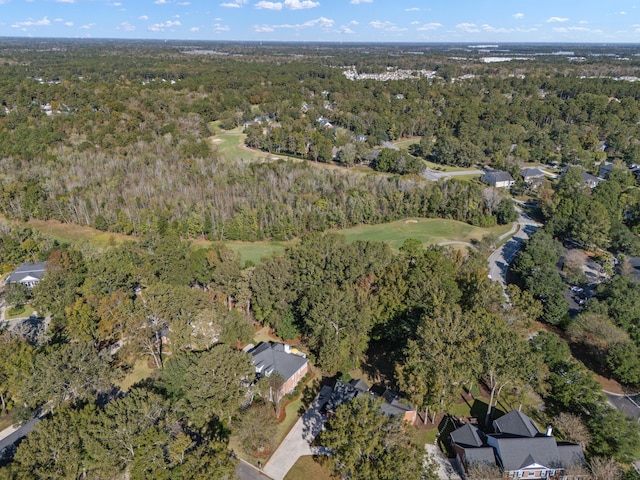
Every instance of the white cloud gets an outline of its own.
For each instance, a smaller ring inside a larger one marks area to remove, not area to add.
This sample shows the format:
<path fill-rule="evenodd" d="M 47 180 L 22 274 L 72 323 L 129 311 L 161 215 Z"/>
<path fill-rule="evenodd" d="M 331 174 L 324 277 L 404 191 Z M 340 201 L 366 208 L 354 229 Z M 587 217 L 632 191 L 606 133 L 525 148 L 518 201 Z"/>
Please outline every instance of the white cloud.
<path fill-rule="evenodd" d="M 577 23 L 584 25 L 589 23 L 589 22 L 585 20 L 582 20 Z"/>
<path fill-rule="evenodd" d="M 344 25 L 341 25 L 339 29 L 338 28 L 337 33 L 344 34 L 354 34 L 355 32 L 348 27 Z"/>
<path fill-rule="evenodd" d="M 218 24 L 214 24 L 213 26 L 213 30 L 217 32 L 225 32 L 230 31 L 230 27 L 227 25 Z"/>
<path fill-rule="evenodd" d="M 74 23 L 70 21 L 69 22 L 65 22 L 64 25 L 68 27 L 70 27 L 74 26 Z"/>
<path fill-rule="evenodd" d="M 628 13 L 625 11 L 621 11 L 617 13 L 620 15 L 625 15 Z"/>
<path fill-rule="evenodd" d="M 149 19 L 150 18 L 146 15 L 143 15 L 137 18 L 140 20 L 141 20 L 145 21 Z"/>
<path fill-rule="evenodd" d="M 488 24 L 483 24 L 481 27 L 484 31 L 492 33 L 512 33 L 514 29 L 502 28 L 494 27 Z"/>
<path fill-rule="evenodd" d="M 182 25 L 180 21 L 165 21 L 167 22 L 153 24 L 148 26 L 147 29 L 150 31 L 158 32 L 159 31 L 165 31 L 165 29 L 169 29 L 177 26 L 181 26 Z"/>
<path fill-rule="evenodd" d="M 392 23 L 387 21 L 383 22 L 378 20 L 374 21 L 369 22 L 369 26 L 370 26 L 375 29 L 381 29 L 392 26 L 393 25 Z"/>
<path fill-rule="evenodd" d="M 407 12 L 410 12 L 419 11 L 420 9 L 416 7 L 411 7 L 413 8 L 407 8 L 403 11 Z"/>
<path fill-rule="evenodd" d="M 231 2 L 221 3 L 220 5 L 221 7 L 230 8 L 240 8 L 247 4 L 247 0 L 235 0 Z"/>
<path fill-rule="evenodd" d="M 79 29 L 88 30 L 95 26 L 95 23 L 87 23 L 89 24 L 85 24 L 79 27 Z"/>
<path fill-rule="evenodd" d="M 192 32 L 197 32 L 201 29 L 198 27 L 191 27 L 189 30 Z"/>
<path fill-rule="evenodd" d="M 348 25 L 356 26 L 360 24 L 359 21 L 355 20 L 353 20 L 349 22 Z"/>
<path fill-rule="evenodd" d="M 119 30 L 128 31 L 134 31 L 136 28 L 128 22 L 123 22 L 117 27 L 115 27 Z"/>
<path fill-rule="evenodd" d="M 316 27 L 325 30 L 333 28 L 335 21 L 322 16 L 318 18 L 299 24 L 285 24 L 269 25 L 265 24 L 261 25 L 254 25 L 253 28 L 254 32 L 261 33 L 269 33 L 273 32 L 277 29 L 293 29 L 297 30 Z"/>
<path fill-rule="evenodd" d="M 387 21 L 383 22 L 378 20 L 369 22 L 369 26 L 375 29 L 383 30 L 389 32 L 402 32 L 407 30 L 406 28 L 402 28 L 397 26 L 391 22 Z"/>
<path fill-rule="evenodd" d="M 63 19 L 61 18 L 56 18 L 55 17 L 54 22 L 63 22 Z"/>
<path fill-rule="evenodd" d="M 154 4 L 159 5 L 167 4 L 167 0 L 155 0 L 154 3 Z"/>
<path fill-rule="evenodd" d="M 275 31 L 275 30 L 272 26 L 266 25 L 254 25 L 253 28 L 254 32 L 259 33 L 270 33 Z"/>
<path fill-rule="evenodd" d="M 51 25 L 51 22 L 46 16 L 39 20 L 37 20 L 29 19 L 23 22 L 15 22 L 17 23 L 11 25 L 12 28 L 19 28 L 37 26 L 47 26 Z"/>
<path fill-rule="evenodd" d="M 457 28 L 467 33 L 475 33 L 480 32 L 480 30 L 476 24 L 472 23 L 461 23 L 456 25 L 456 29 Z"/>
<path fill-rule="evenodd" d="M 355 5 L 362 4 L 372 3 L 374 1 L 372 0 L 351 0 L 350 3 Z"/>
<path fill-rule="evenodd" d="M 515 19 L 519 20 L 523 18 L 524 18 L 524 14 L 519 12 L 511 16 Z"/>
<path fill-rule="evenodd" d="M 416 29 L 419 31 L 427 31 L 436 29 L 442 27 L 443 25 L 439 23 L 435 22 L 431 22 L 426 24 Z"/>
<path fill-rule="evenodd" d="M 191 5 L 191 2 L 189 1 L 186 1 L 182 2 L 178 2 L 177 5 L 182 6 L 187 6 Z"/>
<path fill-rule="evenodd" d="M 282 3 L 278 2 L 272 2 L 263 0 L 255 4 L 255 8 L 259 9 L 276 10 L 281 10 L 283 6 Z"/>
<path fill-rule="evenodd" d="M 313 8 L 317 7 L 321 4 L 319 2 L 315 2 L 311 0 L 284 0 L 284 6 L 289 9 L 294 10 Z"/>
<path fill-rule="evenodd" d="M 565 17 L 561 17 L 553 16 L 546 20 L 547 23 L 562 23 L 568 21 L 569 19 Z"/>
<path fill-rule="evenodd" d="M 57 3 L 67 3 L 71 4 L 75 3 L 75 0 L 56 0 Z"/>

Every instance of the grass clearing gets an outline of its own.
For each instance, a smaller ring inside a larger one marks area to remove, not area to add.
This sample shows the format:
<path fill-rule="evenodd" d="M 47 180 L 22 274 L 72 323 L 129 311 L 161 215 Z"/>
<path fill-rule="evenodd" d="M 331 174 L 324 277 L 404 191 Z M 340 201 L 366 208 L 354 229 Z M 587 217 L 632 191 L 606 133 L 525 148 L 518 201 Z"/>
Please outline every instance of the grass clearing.
<path fill-rule="evenodd" d="M 225 242 L 225 245 L 237 255 L 239 256 L 242 264 L 249 262 L 256 265 L 260 264 L 263 258 L 269 258 L 284 253 L 285 249 L 294 242 L 241 242 Z"/>
<path fill-rule="evenodd" d="M 330 480 L 335 479 L 328 467 L 317 462 L 310 455 L 306 455 L 299 458 L 284 478 L 286 480 L 298 480 L 302 479 L 325 480 Z"/>
<path fill-rule="evenodd" d="M 446 165 L 443 165 L 424 160 L 425 165 L 432 170 L 444 172 L 460 172 L 470 170 L 469 168 L 457 167 L 450 166 Z"/>
<path fill-rule="evenodd" d="M 31 316 L 35 311 L 35 310 L 30 304 L 26 304 L 19 307 L 15 307 L 9 308 L 5 311 L 5 316 L 4 320 L 9 320 L 19 318 L 26 318 Z"/>
<path fill-rule="evenodd" d="M 153 375 L 154 370 L 149 367 L 147 359 L 142 360 L 138 360 L 124 378 L 117 382 L 116 381 L 116 385 L 120 387 L 124 391 L 128 391 L 129 388 L 136 383 Z"/>
<path fill-rule="evenodd" d="M 56 240 L 61 243 L 69 243 L 74 244 L 86 242 L 95 248 L 102 249 L 128 241 L 136 241 L 137 237 L 111 232 L 104 232 L 91 227 L 68 223 L 64 223 L 54 220 L 49 220 L 45 221 L 32 219 L 27 222 L 28 226 Z"/>
<path fill-rule="evenodd" d="M 409 219 L 389 223 L 376 225 L 365 225 L 337 231 L 345 235 L 348 241 L 364 240 L 386 242 L 394 249 L 399 249 L 407 238 L 414 238 L 426 245 L 432 245 L 445 242 L 470 242 L 474 240 L 479 240 L 491 233 L 498 236 L 510 230 L 510 225 L 487 228 L 474 227 L 465 223 L 452 220 L 434 219 Z"/>

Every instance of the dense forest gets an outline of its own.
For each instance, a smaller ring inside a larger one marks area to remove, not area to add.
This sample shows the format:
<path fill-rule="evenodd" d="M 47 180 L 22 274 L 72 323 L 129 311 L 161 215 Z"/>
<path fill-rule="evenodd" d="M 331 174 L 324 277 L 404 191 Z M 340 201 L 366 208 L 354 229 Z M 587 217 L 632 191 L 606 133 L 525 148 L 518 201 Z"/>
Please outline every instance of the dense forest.
<path fill-rule="evenodd" d="M 638 479 L 630 464 L 640 457 L 640 426 L 608 403 L 595 371 L 629 388 L 640 387 L 640 287 L 629 260 L 640 253 L 640 191 L 631 167 L 640 162 L 640 95 L 634 79 L 640 74 L 640 58 L 632 47 L 618 47 L 625 63 L 603 55 L 599 48 L 572 52 L 577 61 L 551 54 L 496 64 L 484 63 L 482 52 L 454 46 L 331 45 L 9 40 L 0 43 L 0 268 L 2 276 L 23 262 L 47 261 L 47 273 L 32 290 L 13 283 L 3 287 L 4 306 L 30 305 L 45 318 L 0 328 L 0 414 L 14 423 L 42 416 L 32 432 L 4 458 L 0 473 L 6 478 L 95 478 L 166 479 L 234 478 L 238 455 L 257 461 L 273 450 L 285 403 L 298 398 L 306 408 L 322 385 L 360 373 L 399 393 L 418 410 L 421 428 L 439 428 L 464 395 L 485 394 L 486 410 L 478 420 L 484 428 L 509 405 L 532 412 L 536 420 L 553 426 L 556 438 L 584 447 L 592 478 Z M 335 452 L 324 465 L 340 478 L 436 478 L 411 427 L 381 413 L 378 399 L 366 397 L 339 408 L 318 440 Z M 513 223 L 526 213 L 540 223 L 510 266 L 506 291 L 490 277 L 486 259 L 500 244 L 490 236 L 455 249 L 408 238 L 398 250 L 380 241 L 350 241 L 332 230 L 414 217 L 451 219 L 483 227 Z M 255 370 L 244 348 L 261 329 L 307 353 L 315 376 L 286 399 L 273 397 L 276 377 L 252 381 Z M 132 236 L 100 248 L 54 238 L 28 225 L 33 220 L 54 220 Z M 467 177 L 429 181 L 421 176 L 426 166 L 504 168 L 517 180 L 510 190 L 499 191 Z M 291 240 L 283 254 L 244 264 L 224 241 Z M 520 179 L 520 166 L 535 163 L 554 171 L 534 187 Z M 565 294 L 570 288 L 593 289 L 593 294 L 574 312 Z M 604 162 L 614 165 L 607 179 L 596 186 L 585 186 L 584 171 L 597 175 Z M 231 131 L 240 144 L 232 157 L 215 139 Z M 603 274 L 597 286 L 583 271 L 589 261 Z M 131 384 L 122 383 L 142 365 L 149 371 Z M 398 149 L 391 142 L 410 136 L 415 142 Z M 525 55 L 537 55 L 538 46 L 520 46 Z M 355 455 L 354 451 L 371 447 L 381 454 Z"/>
<path fill-rule="evenodd" d="M 450 165 L 487 165 L 516 171 L 523 161 L 579 164 L 592 171 L 607 156 L 631 164 L 638 156 L 640 110 L 635 83 L 611 78 L 638 73 L 635 61 L 613 64 L 593 55 L 588 63 L 559 63 L 555 56 L 534 63 L 514 62 L 499 66 L 483 64 L 477 52 L 461 62 L 447 59 L 448 49 L 418 56 L 387 49 L 368 55 L 365 69 L 360 48 L 337 48 L 331 55 L 303 46 L 274 45 L 263 47 L 218 45 L 212 54 L 198 46 L 97 42 L 82 46 L 72 42 L 28 48 L 19 43 L 6 43 L 1 51 L 0 110 L 0 151 L 1 213 L 15 219 L 57 219 L 121 233 L 174 233 L 182 236 L 248 240 L 291 238 L 308 232 L 367 223 L 379 223 L 408 216 L 436 216 L 485 225 L 495 222 L 495 212 L 483 202 L 481 190 L 467 184 L 435 185 L 396 176 L 422 172 L 420 157 Z M 339 170 L 329 174 L 299 163 L 276 164 L 224 158 L 211 138 L 218 132 L 245 127 L 247 146 L 310 160 L 348 166 L 363 162 L 394 176 L 355 175 Z M 396 68 L 431 71 L 434 75 L 385 80 L 350 80 L 342 72 L 354 66 L 362 71 L 387 72 Z M 422 139 L 408 152 L 383 150 L 374 158 L 373 149 L 382 141 L 419 135 Z M 319 117 L 332 124 L 330 129 L 317 122 Z"/>

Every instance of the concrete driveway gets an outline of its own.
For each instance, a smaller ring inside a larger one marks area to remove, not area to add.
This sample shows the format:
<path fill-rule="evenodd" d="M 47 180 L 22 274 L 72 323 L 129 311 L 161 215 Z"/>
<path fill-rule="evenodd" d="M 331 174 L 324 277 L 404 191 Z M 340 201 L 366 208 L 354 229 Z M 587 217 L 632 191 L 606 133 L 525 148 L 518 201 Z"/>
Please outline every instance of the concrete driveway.
<path fill-rule="evenodd" d="M 320 447 L 312 447 L 311 443 L 321 430 L 327 418 L 319 412 L 329 399 L 332 390 L 329 386 L 324 386 L 314 400 L 308 409 L 296 423 L 279 446 L 266 464 L 263 469 L 264 473 L 275 480 L 282 480 L 287 473 L 301 456 L 308 455 L 326 454 L 327 452 Z"/>

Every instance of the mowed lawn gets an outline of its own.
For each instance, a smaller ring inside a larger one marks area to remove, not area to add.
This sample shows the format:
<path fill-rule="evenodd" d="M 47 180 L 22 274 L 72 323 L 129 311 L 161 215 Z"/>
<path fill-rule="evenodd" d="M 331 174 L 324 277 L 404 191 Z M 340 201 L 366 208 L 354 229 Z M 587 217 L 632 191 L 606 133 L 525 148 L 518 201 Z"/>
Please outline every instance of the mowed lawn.
<path fill-rule="evenodd" d="M 365 225 L 337 231 L 345 235 L 348 241 L 365 240 L 386 242 L 394 249 L 399 249 L 405 240 L 411 238 L 416 239 L 427 245 L 431 245 L 446 242 L 470 242 L 474 240 L 479 240 L 491 232 L 498 236 L 508 231 L 512 225 L 507 225 L 488 228 L 475 227 L 462 222 L 440 219 L 408 219 L 390 223 L 375 225 Z"/>

